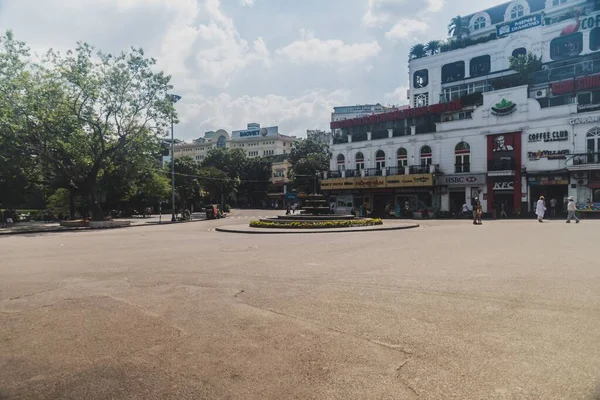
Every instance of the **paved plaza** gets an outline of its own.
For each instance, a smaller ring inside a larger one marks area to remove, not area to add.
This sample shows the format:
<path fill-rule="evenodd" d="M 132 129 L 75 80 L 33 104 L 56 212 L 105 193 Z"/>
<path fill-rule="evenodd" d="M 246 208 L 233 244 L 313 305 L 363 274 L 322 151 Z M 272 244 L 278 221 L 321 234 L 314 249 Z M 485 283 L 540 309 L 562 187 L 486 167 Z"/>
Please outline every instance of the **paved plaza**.
<path fill-rule="evenodd" d="M 567 225 L 562 220 L 540 224 L 534 220 L 486 222 L 477 227 L 466 221 L 423 221 L 419 228 L 396 231 L 295 235 L 250 235 L 216 232 L 216 226 L 240 223 L 258 211 L 239 211 L 226 220 L 114 230 L 28 234 L 0 237 L 0 399 L 461 399 L 599 399 L 596 389 L 600 378 L 600 260 L 598 239 L 600 220 Z"/>

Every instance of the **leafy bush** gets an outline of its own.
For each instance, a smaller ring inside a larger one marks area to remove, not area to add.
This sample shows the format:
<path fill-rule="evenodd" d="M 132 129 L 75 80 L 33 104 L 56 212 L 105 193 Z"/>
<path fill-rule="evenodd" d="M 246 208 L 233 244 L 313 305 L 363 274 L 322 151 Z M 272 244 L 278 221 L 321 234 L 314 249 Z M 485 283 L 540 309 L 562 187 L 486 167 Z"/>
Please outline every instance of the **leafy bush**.
<path fill-rule="evenodd" d="M 223 212 L 229 213 L 231 210 L 231 206 L 229 204 L 225 204 L 224 207 Z"/>
<path fill-rule="evenodd" d="M 261 228 L 281 228 L 304 229 L 331 228 L 359 227 L 366 226 L 383 225 L 382 219 L 376 218 L 371 219 L 353 220 L 329 221 L 301 221 L 303 222 L 296 221 L 277 221 L 269 222 L 257 220 L 250 221 L 250 227 Z"/>

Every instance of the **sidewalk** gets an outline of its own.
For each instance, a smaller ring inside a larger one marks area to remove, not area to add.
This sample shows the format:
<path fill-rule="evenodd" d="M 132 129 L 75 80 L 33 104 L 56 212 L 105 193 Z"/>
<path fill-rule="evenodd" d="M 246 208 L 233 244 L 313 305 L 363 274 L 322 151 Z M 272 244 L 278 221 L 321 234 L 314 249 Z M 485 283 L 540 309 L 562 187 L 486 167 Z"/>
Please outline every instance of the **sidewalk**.
<path fill-rule="evenodd" d="M 58 222 L 46 223 L 39 221 L 32 221 L 28 222 L 19 222 L 14 224 L 12 228 L 0 228 L 0 236 L 4 235 L 36 233 L 55 232 L 69 231 L 90 230 L 92 229 L 88 227 L 62 227 Z M 171 224 L 171 215 L 163 214 L 162 218 L 157 215 L 145 218 L 118 218 L 117 221 L 131 221 L 131 227 L 164 224 Z M 205 213 L 193 213 L 192 223 L 205 220 Z M 116 229 L 114 228 L 105 228 L 108 229 Z"/>

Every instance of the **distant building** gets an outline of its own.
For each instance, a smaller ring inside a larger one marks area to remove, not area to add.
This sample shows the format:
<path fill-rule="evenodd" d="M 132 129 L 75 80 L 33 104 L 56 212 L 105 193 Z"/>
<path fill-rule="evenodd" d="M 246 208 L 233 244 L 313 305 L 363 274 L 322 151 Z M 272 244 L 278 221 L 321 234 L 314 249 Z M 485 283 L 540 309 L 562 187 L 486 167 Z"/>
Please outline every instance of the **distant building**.
<path fill-rule="evenodd" d="M 210 150 L 227 147 L 227 144 L 231 137 L 227 131 L 221 129 L 216 131 L 209 131 L 204 134 L 204 136 L 194 140 L 190 143 L 175 143 L 174 150 L 175 158 L 186 157 L 192 158 L 198 163 L 202 162 L 202 161 Z"/>
<path fill-rule="evenodd" d="M 247 123 L 247 129 L 233 131 L 228 147 L 233 148 L 241 148 L 245 151 L 247 156 L 251 158 L 258 157 L 266 157 L 289 154 L 296 138 L 279 133 L 279 129 L 277 126 L 267 127 L 262 127 L 256 123 Z"/>
<path fill-rule="evenodd" d="M 329 145 L 332 135 L 331 131 L 317 130 L 307 130 L 307 138 L 315 140 L 321 143 Z"/>

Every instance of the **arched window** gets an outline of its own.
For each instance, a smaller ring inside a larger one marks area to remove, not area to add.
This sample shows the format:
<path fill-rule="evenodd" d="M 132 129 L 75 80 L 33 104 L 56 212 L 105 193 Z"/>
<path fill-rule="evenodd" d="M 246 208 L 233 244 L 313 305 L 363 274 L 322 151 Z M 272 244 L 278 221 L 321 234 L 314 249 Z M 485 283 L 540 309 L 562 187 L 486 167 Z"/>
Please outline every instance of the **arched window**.
<path fill-rule="evenodd" d="M 464 142 L 461 142 L 456 145 L 455 150 L 455 173 L 466 173 L 470 172 L 470 147 L 468 143 Z"/>
<path fill-rule="evenodd" d="M 523 56 L 527 54 L 527 50 L 523 47 L 521 47 L 514 50 L 513 49 L 512 55 L 513 57 L 517 57 L 521 55 L 523 55 Z"/>
<path fill-rule="evenodd" d="M 480 16 L 474 21 L 473 28 L 475 31 L 478 30 L 485 28 L 486 24 L 486 19 L 482 16 Z"/>
<path fill-rule="evenodd" d="M 427 166 L 432 164 L 432 151 L 430 146 L 423 146 L 420 151 L 420 160 L 421 166 Z"/>
<path fill-rule="evenodd" d="M 217 148 L 225 148 L 226 146 L 226 137 L 224 136 L 220 136 L 217 141 Z"/>
<path fill-rule="evenodd" d="M 376 158 L 376 169 L 379 171 L 385 168 L 385 152 L 381 150 L 378 150 L 376 153 L 375 160 Z"/>
<path fill-rule="evenodd" d="M 345 158 L 343 154 L 339 154 L 337 157 L 337 170 L 340 171 L 344 171 L 345 169 Z"/>
<path fill-rule="evenodd" d="M 365 168 L 364 161 L 364 157 L 363 153 L 360 152 L 356 154 L 355 158 L 356 166 L 356 170 L 359 172 Z"/>
<path fill-rule="evenodd" d="M 397 152 L 397 159 L 398 163 L 397 164 L 399 168 L 404 167 L 406 167 L 408 163 L 407 156 L 407 150 L 404 148 L 399 148 Z"/>
<path fill-rule="evenodd" d="M 516 4 L 511 10 L 510 14 L 510 18 L 513 19 L 519 18 L 523 16 L 525 12 L 524 6 L 520 4 Z"/>
<path fill-rule="evenodd" d="M 600 128 L 593 128 L 588 132 L 586 136 L 587 142 L 587 152 L 590 153 L 600 153 Z"/>

